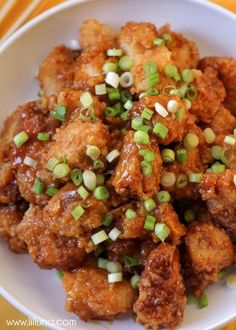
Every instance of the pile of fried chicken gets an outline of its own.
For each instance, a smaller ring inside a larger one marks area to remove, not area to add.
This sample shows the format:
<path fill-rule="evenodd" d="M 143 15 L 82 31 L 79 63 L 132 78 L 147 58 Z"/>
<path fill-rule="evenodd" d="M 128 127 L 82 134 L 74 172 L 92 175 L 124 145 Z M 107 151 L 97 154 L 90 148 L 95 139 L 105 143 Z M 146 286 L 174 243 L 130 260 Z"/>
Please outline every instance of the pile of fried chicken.
<path fill-rule="evenodd" d="M 168 24 L 158 29 L 151 23 L 127 22 L 118 33 L 95 20 L 86 20 L 80 28 L 79 41 L 80 49 L 70 49 L 63 45 L 55 47 L 40 65 L 38 77 L 41 88 L 38 99 L 19 106 L 6 120 L 1 134 L 0 159 L 0 234 L 8 243 L 10 249 L 16 253 L 27 253 L 40 268 L 63 271 L 62 282 L 66 292 L 66 310 L 75 313 L 83 320 L 101 319 L 112 320 L 120 313 L 133 312 L 138 322 L 151 329 L 163 328 L 174 329 L 183 319 L 188 293 L 198 298 L 203 296 L 208 286 L 218 281 L 219 272 L 235 263 L 234 242 L 236 235 L 236 135 L 235 129 L 236 101 L 236 60 L 228 57 L 207 57 L 200 60 L 197 45 L 178 33 L 172 31 Z"/>

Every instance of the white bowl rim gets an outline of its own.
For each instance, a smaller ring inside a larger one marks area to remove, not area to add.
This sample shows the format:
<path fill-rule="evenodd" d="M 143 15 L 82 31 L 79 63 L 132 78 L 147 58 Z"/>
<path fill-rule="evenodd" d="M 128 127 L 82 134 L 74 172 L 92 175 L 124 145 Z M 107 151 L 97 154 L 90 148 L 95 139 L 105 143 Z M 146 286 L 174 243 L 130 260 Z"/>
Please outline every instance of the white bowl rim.
<path fill-rule="evenodd" d="M 61 3 L 53 7 L 42 13 L 25 24 L 5 40 L 0 43 L 0 56 L 12 43 L 23 35 L 29 30 L 33 27 L 42 22 L 52 15 L 53 15 L 66 9 L 77 5 L 83 3 L 95 1 L 99 0 L 69 0 L 71 1 Z M 44 324 L 45 320 L 43 317 L 38 314 L 27 308 L 18 300 L 11 294 L 9 294 L 0 284 L 0 294 L 11 304 L 21 312 L 31 319 L 35 319 Z M 236 21 L 236 15 L 229 10 L 224 8 L 219 5 L 206 0 L 187 0 L 187 1 L 201 5 L 201 6 L 209 8 L 214 11 L 219 12 L 228 17 Z M 235 314 L 230 315 L 206 328 L 203 330 L 213 330 L 217 328 L 225 325 L 236 318 L 236 311 Z M 50 329 L 60 330 L 64 330 L 64 328 L 57 326 L 50 326 Z"/>

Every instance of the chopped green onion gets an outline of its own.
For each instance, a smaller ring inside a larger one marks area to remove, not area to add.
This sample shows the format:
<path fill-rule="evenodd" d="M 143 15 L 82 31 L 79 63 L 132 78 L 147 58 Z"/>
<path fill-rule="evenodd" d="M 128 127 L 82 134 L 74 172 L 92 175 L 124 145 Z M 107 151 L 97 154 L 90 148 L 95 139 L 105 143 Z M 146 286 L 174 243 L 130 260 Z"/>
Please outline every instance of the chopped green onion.
<path fill-rule="evenodd" d="M 183 70 L 181 74 L 182 74 L 183 81 L 188 84 L 192 82 L 194 80 L 194 76 L 193 75 L 192 70 L 188 69 L 184 69 L 186 70 Z"/>
<path fill-rule="evenodd" d="M 142 171 L 143 175 L 146 176 L 150 175 L 152 172 L 152 164 L 149 162 L 145 160 L 144 159 L 141 163 Z"/>
<path fill-rule="evenodd" d="M 133 65 L 133 61 L 131 57 L 129 56 L 124 56 L 120 58 L 119 62 L 119 66 L 122 71 L 130 71 L 130 69 L 131 69 Z"/>
<path fill-rule="evenodd" d="M 166 238 L 170 235 L 170 230 L 166 224 L 162 223 L 157 223 L 155 226 L 154 232 L 155 230 L 155 235 L 163 242 L 164 242 Z"/>
<path fill-rule="evenodd" d="M 165 172 L 161 177 L 161 184 L 165 187 L 170 187 L 174 185 L 176 181 L 176 177 L 174 173 L 170 172 Z"/>
<path fill-rule="evenodd" d="M 38 93 L 39 98 L 40 97 L 44 97 L 45 95 L 45 93 L 43 89 L 40 89 Z"/>
<path fill-rule="evenodd" d="M 142 131 L 148 133 L 148 131 L 149 131 L 151 127 L 148 125 L 140 125 L 138 128 L 139 131 Z"/>
<path fill-rule="evenodd" d="M 120 77 L 120 86 L 124 88 L 127 88 L 132 86 L 134 81 L 134 78 L 132 73 L 130 72 L 124 72 Z"/>
<path fill-rule="evenodd" d="M 162 36 L 165 41 L 166 43 L 167 41 L 167 43 L 172 41 L 172 36 L 170 34 L 166 33 Z"/>
<path fill-rule="evenodd" d="M 165 66 L 164 72 L 167 77 L 172 78 L 176 81 L 182 80 L 181 79 L 181 78 L 178 72 L 178 70 L 176 66 L 169 64 Z"/>
<path fill-rule="evenodd" d="M 21 132 L 16 135 L 15 135 L 13 140 L 15 144 L 17 147 L 21 147 L 29 138 L 28 134 L 24 131 L 21 131 Z"/>
<path fill-rule="evenodd" d="M 161 46 L 164 45 L 164 40 L 162 38 L 158 38 L 154 40 L 153 43 L 153 44 L 157 46 Z"/>
<path fill-rule="evenodd" d="M 150 120 L 151 119 L 154 112 L 147 108 L 144 108 L 144 109 L 141 114 L 141 117 L 145 119 Z"/>
<path fill-rule="evenodd" d="M 107 88 L 108 96 L 109 100 L 113 101 L 114 100 L 120 100 L 121 96 L 120 91 L 118 89 L 114 88 Z"/>
<path fill-rule="evenodd" d="M 37 161 L 28 156 L 26 156 L 23 161 L 24 164 L 29 166 L 30 167 L 34 168 L 35 169 L 36 169 L 37 163 Z"/>
<path fill-rule="evenodd" d="M 178 111 L 178 106 L 179 106 L 177 101 L 175 100 L 169 100 L 167 104 L 167 110 L 171 113 L 176 113 L 177 109 Z"/>
<path fill-rule="evenodd" d="M 124 111 L 120 116 L 120 117 L 123 121 L 127 121 L 128 120 L 129 112 L 130 111 Z"/>
<path fill-rule="evenodd" d="M 207 295 L 204 294 L 200 296 L 199 299 L 198 304 L 199 308 L 203 308 L 208 306 L 208 299 Z"/>
<path fill-rule="evenodd" d="M 212 146 L 211 149 L 211 154 L 213 158 L 217 160 L 221 160 L 221 159 L 223 152 L 223 148 L 221 146 L 215 145 L 216 146 Z"/>
<path fill-rule="evenodd" d="M 82 171 L 79 169 L 73 169 L 71 172 L 71 178 L 73 182 L 76 186 L 79 186 L 81 183 L 83 178 Z"/>
<path fill-rule="evenodd" d="M 123 259 L 124 261 L 126 266 L 131 267 L 140 265 L 140 260 L 137 258 L 126 256 L 125 255 Z"/>
<path fill-rule="evenodd" d="M 97 175 L 96 176 L 96 186 L 99 186 L 104 184 L 105 180 L 105 179 L 104 175 L 100 174 L 99 174 Z"/>
<path fill-rule="evenodd" d="M 135 117 L 132 119 L 131 126 L 134 130 L 138 130 L 139 128 L 143 123 L 143 118 L 141 117 Z"/>
<path fill-rule="evenodd" d="M 149 76 L 152 74 L 158 73 L 157 72 L 157 66 L 156 62 L 152 61 L 148 61 L 150 62 L 146 62 L 144 65 L 144 70 L 146 75 Z"/>
<path fill-rule="evenodd" d="M 128 208 L 125 213 L 125 217 L 130 220 L 137 218 L 136 217 L 136 212 L 133 210 L 129 208 Z"/>
<path fill-rule="evenodd" d="M 81 205 L 80 204 L 76 206 L 71 213 L 71 214 L 75 220 L 78 220 L 85 212 L 85 211 Z"/>
<path fill-rule="evenodd" d="M 40 141 L 47 141 L 51 138 L 50 137 L 49 133 L 43 132 L 41 132 L 37 134 L 37 139 Z"/>
<path fill-rule="evenodd" d="M 192 103 L 191 105 L 191 101 L 185 98 L 184 101 L 185 105 L 187 110 L 191 109 Z"/>
<path fill-rule="evenodd" d="M 112 163 L 114 159 L 115 160 L 118 156 L 119 158 L 120 152 L 117 150 L 115 149 L 113 150 L 109 153 L 107 154 L 106 158 L 109 163 Z"/>
<path fill-rule="evenodd" d="M 135 132 L 134 135 L 134 139 L 135 143 L 140 144 L 148 144 L 149 142 L 149 136 L 146 132 L 140 131 L 139 130 Z"/>
<path fill-rule="evenodd" d="M 156 207 L 156 202 L 154 200 L 150 198 L 151 199 L 148 199 L 144 201 L 144 205 L 145 209 L 149 212 L 153 211 Z"/>
<path fill-rule="evenodd" d="M 58 276 L 59 280 L 63 280 L 64 274 L 64 273 L 58 270 L 56 270 L 57 278 Z"/>
<path fill-rule="evenodd" d="M 228 147 L 230 148 L 222 149 L 222 154 L 220 159 L 222 163 L 226 164 L 229 163 L 232 158 L 232 147 Z M 225 154 L 227 153 L 228 155 Z"/>
<path fill-rule="evenodd" d="M 119 111 L 118 111 L 112 107 L 106 107 L 104 111 L 105 115 L 109 117 L 114 117 L 118 115 L 119 113 Z"/>
<path fill-rule="evenodd" d="M 120 82 L 120 78 L 118 74 L 115 72 L 108 72 L 106 75 L 105 82 L 109 85 L 111 85 L 114 89 L 118 88 Z"/>
<path fill-rule="evenodd" d="M 160 78 L 158 73 L 154 73 L 148 76 L 147 77 L 147 83 L 148 87 L 152 87 L 156 85 L 156 84 L 160 82 Z"/>
<path fill-rule="evenodd" d="M 226 279 L 226 283 L 229 288 L 236 289 L 236 274 L 231 274 L 227 275 L 225 281 Z"/>
<path fill-rule="evenodd" d="M 121 282 L 123 281 L 123 276 L 122 272 L 117 272 L 119 273 L 114 273 L 108 274 L 108 283 L 112 283 Z"/>
<path fill-rule="evenodd" d="M 105 167 L 104 166 L 104 162 L 102 160 L 98 159 L 96 160 L 94 160 L 93 165 L 94 169 L 97 169 Z"/>
<path fill-rule="evenodd" d="M 192 304 L 196 302 L 196 297 L 194 295 L 190 294 L 187 296 L 187 304 Z"/>
<path fill-rule="evenodd" d="M 99 84 L 95 85 L 95 94 L 98 95 L 105 95 L 107 93 L 106 86 L 105 84 Z"/>
<path fill-rule="evenodd" d="M 153 129 L 153 133 L 157 135 L 158 136 L 163 139 L 166 138 L 166 137 L 168 133 L 168 128 L 164 125 L 161 123 L 156 123 Z"/>
<path fill-rule="evenodd" d="M 33 188 L 33 192 L 37 195 L 41 195 L 43 194 L 44 186 L 42 181 L 38 178 L 36 178 L 34 182 Z"/>
<path fill-rule="evenodd" d="M 202 174 L 203 173 L 193 173 L 189 174 L 189 182 L 194 183 L 199 183 L 201 182 Z"/>
<path fill-rule="evenodd" d="M 157 200 L 161 203 L 166 203 L 170 202 L 171 198 L 171 197 L 168 191 L 161 190 L 163 191 L 158 192 L 157 196 Z"/>
<path fill-rule="evenodd" d="M 130 280 L 130 284 L 133 289 L 137 289 L 140 279 L 140 276 L 138 275 L 133 275 Z"/>
<path fill-rule="evenodd" d="M 84 92 L 80 97 L 80 101 L 83 107 L 88 108 L 93 105 L 93 99 L 90 93 L 88 92 Z"/>
<path fill-rule="evenodd" d="M 188 179 L 187 175 L 181 174 L 177 176 L 176 183 L 176 187 L 179 188 L 184 188 L 187 184 L 188 183 Z"/>
<path fill-rule="evenodd" d="M 108 236 L 112 241 L 116 241 L 120 235 L 121 233 L 121 232 L 118 228 L 115 227 L 109 232 Z"/>
<path fill-rule="evenodd" d="M 175 152 L 171 149 L 165 148 L 167 149 L 163 149 L 161 152 L 161 156 L 164 163 L 168 163 L 176 161 L 175 160 Z"/>
<path fill-rule="evenodd" d="M 163 91 L 162 89 L 163 94 L 169 96 L 167 95 L 175 94 L 176 88 L 174 85 L 166 85 L 163 89 Z M 171 92 L 174 91 L 174 93 Z"/>
<path fill-rule="evenodd" d="M 182 164 L 184 164 L 186 162 L 187 158 L 187 150 L 185 149 L 178 149 L 176 152 L 176 156 L 178 161 Z"/>
<path fill-rule="evenodd" d="M 54 187 L 50 187 L 46 190 L 46 194 L 51 197 L 55 196 L 58 192 L 58 189 Z"/>
<path fill-rule="evenodd" d="M 157 88 L 150 87 L 150 89 L 149 87 L 146 91 L 146 94 L 151 96 L 158 95 L 160 94 Z"/>
<path fill-rule="evenodd" d="M 94 252 L 95 256 L 99 256 L 100 255 L 105 251 L 105 247 L 101 245 L 99 245 Z"/>
<path fill-rule="evenodd" d="M 53 171 L 54 167 L 59 163 L 59 160 L 57 158 L 53 157 L 49 159 L 47 165 L 47 167 L 46 168 L 51 171 Z"/>
<path fill-rule="evenodd" d="M 226 144 L 233 145 L 236 143 L 236 139 L 234 137 L 230 136 L 225 136 L 224 141 Z"/>
<path fill-rule="evenodd" d="M 147 93 L 145 92 L 143 92 L 139 94 L 139 100 L 145 96 L 147 96 Z"/>
<path fill-rule="evenodd" d="M 108 237 L 105 231 L 104 230 L 100 230 L 100 231 L 92 235 L 91 238 L 94 244 L 97 245 L 108 239 Z"/>
<path fill-rule="evenodd" d="M 107 264 L 106 268 L 109 273 L 117 273 L 122 271 L 122 267 L 120 263 L 115 261 L 109 261 Z"/>
<path fill-rule="evenodd" d="M 105 269 L 107 269 L 107 265 L 109 262 L 109 260 L 99 257 L 98 260 L 98 268 Z"/>
<path fill-rule="evenodd" d="M 63 178 L 67 176 L 70 172 L 70 169 L 68 165 L 64 163 L 60 164 L 58 164 L 54 167 L 53 172 L 54 177 L 59 178 Z"/>
<path fill-rule="evenodd" d="M 105 214 L 102 224 L 107 227 L 109 227 L 111 224 L 113 220 L 113 215 L 109 213 L 108 213 L 106 214 Z"/>
<path fill-rule="evenodd" d="M 130 100 L 129 100 L 125 102 L 124 107 L 126 110 L 130 111 L 133 107 L 134 103 Z"/>
<path fill-rule="evenodd" d="M 155 109 L 157 113 L 163 117 L 167 117 L 169 113 L 168 112 L 165 108 L 166 107 L 163 107 L 161 103 L 157 102 L 155 104 Z"/>
<path fill-rule="evenodd" d="M 192 86 L 188 88 L 186 94 L 186 98 L 191 101 L 195 99 L 197 96 L 198 92 L 196 88 L 197 87 Z"/>
<path fill-rule="evenodd" d="M 211 144 L 215 142 L 216 136 L 214 132 L 211 128 L 206 128 L 203 132 L 205 141 L 207 142 L 205 143 Z"/>
<path fill-rule="evenodd" d="M 147 215 L 145 220 L 144 229 L 149 230 L 154 230 L 156 219 L 156 218 L 150 215 Z"/>
<path fill-rule="evenodd" d="M 82 186 L 80 186 L 77 190 L 77 192 L 83 200 L 87 199 L 88 195 L 89 197 L 89 192 Z"/>
<path fill-rule="evenodd" d="M 218 280 L 223 280 L 228 274 L 228 272 L 227 271 L 223 269 L 224 270 L 221 270 L 218 274 Z"/>
<path fill-rule="evenodd" d="M 152 150 L 146 149 L 141 149 L 140 151 L 139 149 L 139 153 L 142 157 L 143 155 L 144 160 L 150 162 L 150 161 L 154 161 L 155 160 L 155 156 L 154 152 L 150 151 Z"/>
<path fill-rule="evenodd" d="M 185 115 L 185 110 L 182 108 L 181 108 L 177 110 L 175 114 L 175 116 L 176 120 L 180 121 L 183 120 L 183 119 Z"/>
<path fill-rule="evenodd" d="M 199 144 L 199 140 L 198 136 L 194 133 L 190 133 L 192 132 L 189 133 L 188 132 L 184 138 L 184 141 L 183 142 L 186 149 L 192 149 L 196 148 Z"/>
<path fill-rule="evenodd" d="M 214 173 L 224 173 L 226 168 L 225 164 L 222 164 L 218 162 L 215 162 L 211 167 L 211 172 Z"/>
<path fill-rule="evenodd" d="M 87 145 L 86 155 L 90 157 L 93 160 L 95 160 L 99 158 L 101 152 L 99 148 L 97 146 L 93 145 L 89 145 L 88 147 Z"/>
<path fill-rule="evenodd" d="M 125 102 L 130 101 L 132 100 L 132 96 L 128 91 L 124 90 L 120 92 L 120 98 L 122 103 L 127 103 Z"/>
<path fill-rule="evenodd" d="M 66 114 L 67 110 L 67 107 L 64 105 L 56 104 L 54 108 L 54 111 L 52 112 L 52 116 L 58 120 L 61 121 L 65 121 Z"/>
<path fill-rule="evenodd" d="M 111 48 L 113 49 L 108 49 L 107 52 L 107 56 L 114 57 L 112 56 L 118 57 L 116 56 L 120 56 L 122 55 L 122 51 L 121 49 Z"/>
<path fill-rule="evenodd" d="M 105 63 L 103 66 L 103 72 L 107 73 L 110 72 L 116 72 L 117 70 L 117 64 L 115 63 Z"/>
<path fill-rule="evenodd" d="M 194 221 L 195 219 L 195 213 L 190 209 L 186 210 L 184 213 L 184 217 L 185 221 L 189 223 L 190 222 Z"/>
<path fill-rule="evenodd" d="M 94 197 L 98 200 L 99 200 L 103 201 L 108 199 L 109 197 L 109 193 L 108 189 L 104 186 L 99 186 L 98 188 L 97 186 L 94 192 Z"/>
<path fill-rule="evenodd" d="M 85 170 L 83 173 L 83 180 L 84 184 L 88 189 L 92 191 L 95 190 L 96 186 L 96 177 L 95 173 L 90 170 Z"/>

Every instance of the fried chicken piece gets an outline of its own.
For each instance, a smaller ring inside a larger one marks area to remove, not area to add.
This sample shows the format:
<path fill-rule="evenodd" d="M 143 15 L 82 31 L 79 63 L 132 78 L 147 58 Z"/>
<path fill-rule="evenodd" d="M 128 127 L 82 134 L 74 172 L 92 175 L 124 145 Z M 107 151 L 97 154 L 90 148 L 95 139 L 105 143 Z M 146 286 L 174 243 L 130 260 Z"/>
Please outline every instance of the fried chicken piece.
<path fill-rule="evenodd" d="M 13 204 L 6 206 L 1 205 L 0 208 L 0 236 L 4 238 L 6 242 L 8 242 L 9 249 L 16 253 L 22 253 L 26 252 L 26 245 L 19 237 L 17 231 L 17 225 L 22 221 L 24 213 L 24 202 L 19 202 L 23 205 L 19 205 Z"/>
<path fill-rule="evenodd" d="M 134 289 L 132 289 L 128 281 L 124 280 L 120 282 L 109 284 L 107 278 L 108 274 L 107 271 L 101 269 L 90 267 L 83 267 L 72 273 L 64 273 L 63 283 L 66 293 L 66 303 L 65 307 L 66 311 L 75 313 L 83 320 L 99 319 L 110 320 L 114 319 L 115 316 L 121 313 L 125 313 L 131 311 L 136 298 L 136 293 Z"/>
<path fill-rule="evenodd" d="M 147 124 L 151 126 L 151 132 L 156 124 L 160 123 L 166 127 L 168 131 L 165 137 L 163 138 L 153 133 L 153 137 L 159 144 L 163 144 L 165 145 L 169 144 L 173 142 L 181 142 L 183 139 L 187 131 L 189 126 L 193 125 L 194 121 L 195 121 L 195 117 L 190 114 L 186 108 L 185 103 L 179 98 L 181 97 L 171 95 L 171 96 L 162 95 L 152 96 L 146 96 L 142 98 L 139 102 L 137 102 L 130 112 L 130 118 L 140 117 L 144 109 L 147 108 L 154 112 L 150 121 L 147 121 Z M 158 113 L 155 109 L 155 104 L 158 103 L 162 105 L 166 110 L 167 104 L 170 99 L 177 101 L 179 105 L 179 109 L 183 109 L 183 118 L 178 120 L 175 116 L 169 113 L 166 117 L 164 117 Z"/>
<path fill-rule="evenodd" d="M 56 95 L 65 88 L 72 86 L 74 79 L 74 67 L 76 59 L 79 55 L 79 51 L 74 51 L 62 45 L 59 46 L 55 47 L 43 61 L 40 66 L 38 76 L 39 81 L 42 88 L 46 96 Z"/>
<path fill-rule="evenodd" d="M 137 253 L 138 247 L 136 242 L 134 241 L 136 240 L 127 239 L 123 240 L 119 239 L 113 242 L 108 242 L 106 245 L 106 249 L 108 257 L 109 260 L 116 261 L 122 263 L 123 263 L 123 260 L 124 256 L 131 256 Z"/>
<path fill-rule="evenodd" d="M 102 44 L 104 43 L 108 44 L 111 49 L 114 43 L 114 35 L 110 28 L 106 25 L 102 24 L 96 20 L 94 19 L 89 19 L 84 21 L 80 28 L 79 33 L 79 42 L 82 49 L 92 48 L 98 44 Z"/>
<path fill-rule="evenodd" d="M 188 228 L 187 234 L 185 240 L 187 254 L 184 272 L 185 276 L 185 281 L 187 288 L 192 290 L 195 296 L 199 297 L 209 285 L 217 281 L 219 272 L 224 268 L 230 266 L 233 261 L 233 245 L 224 230 L 218 228 L 212 224 L 200 222 L 193 222 Z"/>
<path fill-rule="evenodd" d="M 200 61 L 199 65 L 202 70 L 203 70 L 208 67 L 211 67 L 215 69 L 218 73 L 219 77 L 222 81 L 224 85 L 226 92 L 226 97 L 224 101 L 225 106 L 232 112 L 232 114 L 236 115 L 236 101 L 235 97 L 236 93 L 236 59 L 229 57 L 205 57 Z"/>
<path fill-rule="evenodd" d="M 236 175 L 236 170 L 227 170 L 223 173 L 207 173 L 203 175 L 199 188 L 199 191 L 203 200 L 206 201 L 207 206 L 210 214 L 214 222 L 218 225 L 222 227 L 226 230 L 228 234 L 235 238 L 236 234 L 236 191 L 234 183 L 234 175 Z"/>
<path fill-rule="evenodd" d="M 146 145 L 139 145 L 135 143 L 134 138 L 134 131 L 129 131 L 125 133 L 123 143 L 119 160 L 115 168 L 114 174 L 111 180 L 113 186 L 114 186 L 116 193 L 122 196 L 129 196 L 137 197 L 142 199 L 148 196 L 154 196 L 158 190 L 159 186 L 161 163 L 162 163 L 160 155 L 158 146 L 151 142 Z M 152 168 L 152 172 L 145 176 L 142 172 L 142 167 L 143 157 L 138 153 L 142 149 L 147 149 L 153 152 L 156 160 L 150 162 Z"/>
<path fill-rule="evenodd" d="M 23 241 L 27 244 L 28 252 L 35 263 L 41 268 L 48 269 L 55 268 L 63 271 L 75 269 L 84 261 L 86 255 L 84 243 L 80 239 L 73 237 L 67 237 L 56 234 L 50 231 L 47 224 L 44 219 L 43 213 L 43 209 L 38 206 L 31 206 L 27 212 L 26 212 L 22 222 L 18 226 L 17 231 L 20 238 Z M 87 242 L 89 242 L 89 238 L 87 238 Z"/>
<path fill-rule="evenodd" d="M 195 42 L 186 38 L 182 34 L 171 31 L 171 28 L 169 24 L 166 24 L 158 30 L 159 37 L 163 37 L 164 34 L 168 34 L 171 36 L 171 40 L 166 42 L 166 46 L 171 52 L 173 61 L 177 67 L 181 70 L 188 68 L 188 69 L 192 69 L 196 68 L 199 60 L 199 52 L 197 46 Z"/>
<path fill-rule="evenodd" d="M 101 201 L 97 200 L 91 195 L 84 201 L 77 192 L 77 188 L 73 183 L 68 183 L 52 198 L 50 200 L 46 206 L 43 211 L 44 220 L 47 224 L 50 230 L 58 235 L 70 237 L 82 237 L 93 230 L 101 226 L 104 216 L 108 211 L 108 206 L 106 202 Z M 82 204 L 83 206 L 84 212 L 78 220 L 75 220 L 71 213 L 77 206 Z"/>
<path fill-rule="evenodd" d="M 184 287 L 180 273 L 180 267 L 178 250 L 175 247 L 168 244 L 161 244 L 150 253 L 145 269 L 141 276 L 139 284 L 139 297 L 134 306 L 134 311 L 137 315 L 137 321 L 146 326 L 144 327 L 157 328 L 164 328 L 173 329 L 183 320 L 183 316 L 186 300 Z"/>
<path fill-rule="evenodd" d="M 218 111 L 217 111 L 215 115 L 212 119 L 208 126 L 208 127 L 212 128 L 216 135 L 217 134 L 223 134 L 225 135 L 232 134 L 233 131 L 236 124 L 236 119 L 226 107 L 222 104 L 221 104 Z M 222 122 L 222 118 L 224 119 L 223 124 Z"/>
<path fill-rule="evenodd" d="M 198 92 L 196 98 L 192 102 L 192 106 L 190 110 L 191 113 L 196 115 L 199 120 L 205 123 L 210 123 L 216 115 L 219 109 L 221 104 L 224 100 L 225 96 L 225 91 L 223 83 L 218 79 L 217 71 L 212 68 L 208 67 L 204 70 L 203 74 L 198 76 L 194 81 L 192 85 L 196 87 Z"/>
<path fill-rule="evenodd" d="M 96 122 L 79 120 L 80 119 L 69 123 L 61 128 L 57 129 L 56 133 L 53 137 L 53 142 L 47 144 L 46 151 L 44 157 L 45 164 L 47 164 L 48 160 L 53 157 L 57 158 L 61 163 L 66 156 L 67 162 L 71 169 L 79 167 L 82 170 L 93 169 L 93 161 L 86 154 L 87 147 L 91 145 L 95 146 L 99 148 L 101 153 L 100 156 L 101 160 L 105 161 L 106 154 L 107 156 L 110 137 L 110 134 L 108 129 L 102 122 L 97 120 Z"/>

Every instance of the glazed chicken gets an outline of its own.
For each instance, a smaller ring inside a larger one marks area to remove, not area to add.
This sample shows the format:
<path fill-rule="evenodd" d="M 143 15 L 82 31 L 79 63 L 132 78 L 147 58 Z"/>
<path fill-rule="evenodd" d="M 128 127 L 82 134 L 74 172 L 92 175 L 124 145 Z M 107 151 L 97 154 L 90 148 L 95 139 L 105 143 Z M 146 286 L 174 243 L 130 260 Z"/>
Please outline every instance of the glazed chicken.
<path fill-rule="evenodd" d="M 195 42 L 171 30 L 169 23 L 159 28 L 148 22 L 127 22 L 118 33 L 92 18 L 81 25 L 78 39 L 81 49 L 73 50 L 63 45 L 56 46 L 40 65 L 38 77 L 40 86 L 39 99 L 21 105 L 6 119 L 1 135 L 0 158 L 0 235 L 14 253 L 27 253 L 41 269 L 58 269 L 66 295 L 65 309 L 85 321 L 115 319 L 119 314 L 134 313 L 137 321 L 148 329 L 174 329 L 182 322 L 188 293 L 200 297 L 210 285 L 217 282 L 219 273 L 235 263 L 234 242 L 236 235 L 236 135 L 234 130 L 236 119 L 235 59 L 215 57 L 201 59 Z"/>

